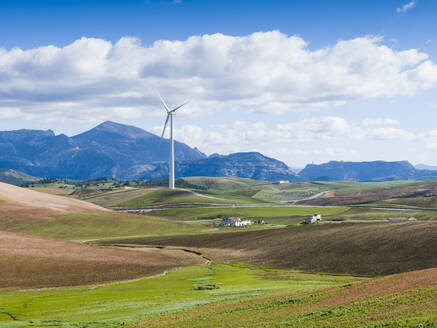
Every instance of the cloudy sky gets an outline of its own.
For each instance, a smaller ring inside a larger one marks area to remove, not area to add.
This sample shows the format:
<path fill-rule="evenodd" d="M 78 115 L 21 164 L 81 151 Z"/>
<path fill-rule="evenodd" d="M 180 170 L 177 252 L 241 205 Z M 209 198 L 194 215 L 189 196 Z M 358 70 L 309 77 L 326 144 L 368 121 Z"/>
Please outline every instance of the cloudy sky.
<path fill-rule="evenodd" d="M 437 164 L 437 22 L 437 0 L 404 1 L 400 0 L 338 1 L 294 0 L 244 1 L 176 0 L 108 1 L 56 0 L 46 1 L 0 0 L 0 129 L 51 129 L 58 133 L 74 135 L 107 120 L 134 125 L 159 134 L 165 117 L 156 92 L 160 91 L 171 107 L 192 100 L 179 111 L 176 120 L 176 138 L 209 154 L 243 151 L 257 151 L 282 160 L 292 167 L 301 167 L 310 162 L 320 163 L 331 160 L 409 160 L 413 163 Z"/>

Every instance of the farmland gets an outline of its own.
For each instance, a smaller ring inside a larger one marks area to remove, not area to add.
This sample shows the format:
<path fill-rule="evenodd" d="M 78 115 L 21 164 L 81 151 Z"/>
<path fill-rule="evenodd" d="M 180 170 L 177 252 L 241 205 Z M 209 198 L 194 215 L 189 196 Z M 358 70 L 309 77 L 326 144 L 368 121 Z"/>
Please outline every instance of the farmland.
<path fill-rule="evenodd" d="M 437 305 L 437 290 L 435 284 L 437 277 L 437 269 L 426 270 L 365 281 L 353 284 L 316 291 L 293 293 L 242 300 L 230 301 L 218 304 L 215 303 L 199 306 L 192 310 L 182 311 L 173 315 L 162 316 L 158 319 L 146 320 L 141 327 L 151 326 L 158 327 L 204 327 L 231 326 L 237 321 L 239 327 L 434 327 L 437 323 L 437 316 L 435 312 Z"/>
<path fill-rule="evenodd" d="M 404 272 L 413 270 L 437 267 L 437 259 L 434 255 L 434 251 L 437 247 L 437 222 L 433 221 L 407 223 L 366 223 L 360 224 L 352 223 L 330 224 L 311 226 L 290 226 L 286 228 L 254 231 L 245 231 L 215 234 L 203 234 L 191 236 L 132 238 L 111 242 L 144 245 L 175 246 L 195 249 L 204 253 L 216 261 L 230 263 L 246 263 L 252 265 L 299 270 L 310 272 L 326 272 L 340 274 L 380 275 Z"/>
<path fill-rule="evenodd" d="M 260 203 L 262 202 L 243 195 L 228 193 L 207 193 L 195 192 L 187 190 L 178 189 L 172 190 L 162 188 L 148 192 L 144 195 L 119 204 L 120 207 L 134 208 L 158 205 L 173 204 L 243 204 Z"/>
<path fill-rule="evenodd" d="M 0 300 L 0 327 L 13 323 L 15 327 L 27 326 L 31 320 L 34 326 L 38 327 L 54 324 L 65 327 L 81 326 L 112 327 L 120 326 L 123 322 L 128 324 L 154 319 L 158 320 L 163 312 L 174 312 L 196 308 L 200 305 L 252 300 L 277 294 L 292 293 L 313 291 L 336 286 L 342 286 L 362 279 L 348 276 L 333 276 L 301 273 L 282 270 L 273 271 L 260 268 L 214 264 L 209 266 L 190 267 L 171 271 L 167 275 L 150 279 L 93 287 L 62 288 L 45 291 L 28 291 L 17 293 L 2 293 Z M 195 286 L 214 282 L 220 288 L 212 290 L 198 291 Z M 87 306 L 83 307 L 84 302 Z"/>
<path fill-rule="evenodd" d="M 262 206 L 258 207 L 225 208 L 186 208 L 170 209 L 153 211 L 148 214 L 152 215 L 173 218 L 177 218 L 187 220 L 191 220 L 199 218 L 211 218 L 229 216 L 236 216 L 254 218 L 264 218 L 287 217 L 297 217 L 301 219 L 306 216 L 317 212 L 326 215 L 336 215 L 346 211 L 348 207 L 331 207 L 327 208 L 319 207 L 275 207 Z"/>
<path fill-rule="evenodd" d="M 435 309 L 437 305 L 437 293 L 435 285 L 437 270 L 431 269 L 374 279 L 303 273 L 285 270 L 275 270 L 237 265 L 214 264 L 206 267 L 190 267 L 170 271 L 167 275 L 150 279 L 99 286 L 54 289 L 3 293 L 0 299 L 0 327 L 28 327 L 43 327 L 55 325 L 65 327 L 118 327 L 122 325 L 130 327 L 207 327 L 230 326 L 236 322 L 242 327 L 274 327 L 278 326 L 309 327 L 354 327 L 366 324 L 394 327 L 409 327 L 420 324 L 428 324 L 428 328 L 436 324 Z M 210 283 L 216 284 L 219 289 L 198 291 L 195 286 Z"/>
<path fill-rule="evenodd" d="M 339 197 L 374 192 L 378 184 L 334 183 L 265 184 L 246 179 L 222 179 L 188 178 L 188 185 L 199 184 L 200 189 L 171 191 L 157 186 L 117 188 L 100 185 L 99 189 L 78 189 L 67 197 L 55 196 L 67 193 L 67 189 L 46 185 L 45 195 L 29 189 L 21 195 L 20 189 L 14 189 L 18 196 L 12 199 L 6 190 L 1 196 L 0 224 L 0 327 L 43 327 L 50 326 L 73 327 L 205 327 L 232 326 L 236 321 L 240 327 L 321 327 L 353 327 L 367 325 L 394 327 L 435 324 L 437 265 L 435 257 L 437 227 L 436 212 L 413 208 L 407 211 L 344 206 L 287 206 L 268 202 L 291 197 L 305 197 L 329 190 Z M 265 219 L 269 224 L 235 228 L 215 226 L 223 215 Z M 383 184 L 386 190 L 418 193 L 419 188 L 433 188 L 431 183 L 392 182 Z M 400 200 L 432 205 L 425 195 L 378 202 L 374 205 L 415 206 L 411 203 L 397 204 Z M 107 210 L 118 205 L 127 208 L 151 207 L 156 209 L 141 215 Z M 306 215 L 322 213 L 324 221 L 320 224 L 304 226 L 298 224 Z M 419 222 L 403 223 L 387 223 L 382 220 L 403 215 L 416 217 Z M 205 206 L 214 204 L 222 208 L 190 208 L 187 204 Z"/>
<path fill-rule="evenodd" d="M 178 250 L 138 249 L 134 251 L 120 248 L 105 248 L 58 240 L 4 232 L 0 232 L 0 290 L 62 286 L 82 285 L 144 277 L 160 274 L 166 270 L 177 267 L 203 264 L 205 261 L 196 255 Z"/>

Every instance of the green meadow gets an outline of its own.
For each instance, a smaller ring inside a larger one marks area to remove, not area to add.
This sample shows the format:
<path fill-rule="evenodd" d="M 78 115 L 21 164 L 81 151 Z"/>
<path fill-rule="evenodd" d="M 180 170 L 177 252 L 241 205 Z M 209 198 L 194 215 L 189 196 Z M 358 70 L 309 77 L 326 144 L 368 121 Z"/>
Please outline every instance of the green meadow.
<path fill-rule="evenodd" d="M 258 201 L 247 196 L 229 193 L 199 192 L 195 193 L 185 190 L 177 189 L 173 190 L 163 188 L 151 191 L 141 196 L 119 204 L 120 207 L 135 208 L 139 208 L 149 206 L 184 203 L 211 204 L 244 204 L 261 203 L 264 201 L 258 200 Z"/>
<path fill-rule="evenodd" d="M 31 290 L 15 292 L 3 292 L 0 297 L 0 327 L 119 327 L 124 324 L 130 324 L 157 319 L 163 315 L 196 308 L 197 306 L 216 303 L 250 300 L 286 292 L 290 293 L 319 290 L 331 287 L 346 285 L 364 279 L 350 276 L 339 276 L 303 273 L 284 270 L 273 270 L 237 265 L 212 264 L 208 266 L 191 267 L 172 270 L 164 276 L 128 282 L 122 282 L 99 286 L 90 286 L 70 288 L 59 288 L 43 290 Z M 210 290 L 198 290 L 199 286 L 213 284 L 218 288 Z"/>

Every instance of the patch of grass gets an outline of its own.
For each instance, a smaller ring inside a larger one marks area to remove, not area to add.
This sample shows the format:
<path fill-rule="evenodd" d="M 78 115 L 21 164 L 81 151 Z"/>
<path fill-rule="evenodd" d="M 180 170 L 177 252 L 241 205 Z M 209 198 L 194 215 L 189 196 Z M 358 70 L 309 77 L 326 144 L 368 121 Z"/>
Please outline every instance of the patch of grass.
<path fill-rule="evenodd" d="M 386 209 L 382 210 L 377 209 L 365 208 L 362 207 L 358 208 L 351 207 L 350 209 L 339 214 L 334 216 L 337 218 L 343 218 L 347 220 L 362 220 L 366 221 L 379 220 L 384 220 L 389 218 L 398 217 L 414 217 L 421 220 L 429 220 L 437 218 L 437 212 L 423 211 L 418 210 L 412 211 L 403 211 Z"/>
<path fill-rule="evenodd" d="M 149 214 L 155 216 L 172 217 L 181 219 L 190 220 L 208 217 L 212 218 L 217 217 L 232 216 L 254 218 L 292 217 L 302 217 L 316 213 L 319 213 L 323 215 L 338 215 L 348 210 L 348 207 L 270 207 L 266 206 L 266 207 L 232 208 L 183 208 L 151 211 Z"/>
<path fill-rule="evenodd" d="M 234 191 L 245 190 L 253 188 L 262 188 L 273 185 L 269 182 L 244 178 L 228 177 L 188 177 L 183 179 L 192 184 L 198 185 L 206 188 L 210 190 L 223 191 Z"/>
<path fill-rule="evenodd" d="M 427 197 L 421 196 L 423 197 L 411 197 L 391 199 L 378 202 L 372 205 L 388 206 L 397 207 L 404 207 L 431 208 L 437 208 L 437 196 L 433 196 Z"/>
<path fill-rule="evenodd" d="M 410 186 L 419 185 L 428 183 L 432 183 L 434 181 L 421 181 L 399 180 L 394 181 L 370 182 L 352 182 L 348 181 L 328 182 L 317 182 L 318 185 L 322 186 L 328 190 L 332 190 L 343 194 L 347 194 L 365 191 L 384 188 L 388 189 L 395 188 Z"/>
<path fill-rule="evenodd" d="M 145 320 L 154 320 L 178 311 L 197 309 L 200 305 L 249 300 L 285 292 L 313 291 L 329 287 L 345 285 L 362 279 L 348 276 L 335 276 L 299 273 L 282 270 L 272 270 L 236 265 L 213 264 L 207 267 L 192 267 L 169 271 L 168 275 L 151 279 L 94 287 L 61 288 L 52 290 L 13 292 L 2 293 L 0 300 L 0 327 L 5 327 L 13 323 L 15 327 L 56 325 L 64 327 L 118 327 L 124 323 L 133 324 Z M 197 285 L 215 284 L 221 288 L 209 290 L 195 290 Z M 284 280 L 275 278 L 276 271 L 284 276 Z M 9 316 L 1 313 L 9 313 L 16 319 L 14 320 Z"/>
<path fill-rule="evenodd" d="M 162 315 L 159 320 L 145 320 L 141 328 L 151 324 L 155 327 L 203 327 L 232 326 L 237 323 L 238 327 L 347 327 L 402 328 L 432 328 L 437 326 L 437 317 L 435 310 L 437 303 L 437 289 L 433 287 L 413 289 L 393 294 L 388 294 L 378 297 L 369 297 L 357 302 L 346 301 L 332 302 L 335 304 L 329 304 L 344 287 L 336 287 L 327 291 L 304 293 L 272 298 L 261 298 L 260 300 L 243 302 L 229 301 L 224 304 L 208 304 L 171 315 Z"/>
<path fill-rule="evenodd" d="M 131 236 L 146 235 L 150 236 L 165 235 L 198 233 L 204 231 L 212 226 L 209 224 L 193 224 L 149 216 L 115 212 L 82 211 L 79 212 L 51 217 L 20 218 L 12 217 L 3 217 L 0 221 L 0 230 L 24 233 L 47 237 L 53 237 L 65 239 L 87 239 L 104 238 L 122 236 Z"/>
<path fill-rule="evenodd" d="M 89 194 L 87 194 L 82 197 L 81 198 L 89 202 L 105 207 L 114 207 L 121 203 L 122 203 L 141 197 L 154 190 L 154 189 L 150 188 L 146 189 L 142 188 L 138 189 L 134 188 L 119 188 L 111 191 Z"/>

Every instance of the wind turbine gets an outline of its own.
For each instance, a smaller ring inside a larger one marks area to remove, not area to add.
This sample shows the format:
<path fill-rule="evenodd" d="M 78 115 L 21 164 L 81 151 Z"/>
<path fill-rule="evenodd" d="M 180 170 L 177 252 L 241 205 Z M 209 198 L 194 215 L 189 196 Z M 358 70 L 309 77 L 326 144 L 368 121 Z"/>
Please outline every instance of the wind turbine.
<path fill-rule="evenodd" d="M 173 189 L 175 188 L 175 184 L 174 179 L 175 181 L 174 168 L 174 144 L 173 121 L 173 115 L 174 117 L 176 111 L 180 108 L 188 103 L 188 101 L 170 110 L 170 109 L 165 102 L 161 95 L 158 93 L 159 96 L 163 105 L 167 113 L 167 115 L 161 136 L 161 140 L 162 140 L 168 123 L 170 120 L 170 147 L 169 170 L 169 189 Z"/>

